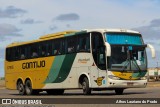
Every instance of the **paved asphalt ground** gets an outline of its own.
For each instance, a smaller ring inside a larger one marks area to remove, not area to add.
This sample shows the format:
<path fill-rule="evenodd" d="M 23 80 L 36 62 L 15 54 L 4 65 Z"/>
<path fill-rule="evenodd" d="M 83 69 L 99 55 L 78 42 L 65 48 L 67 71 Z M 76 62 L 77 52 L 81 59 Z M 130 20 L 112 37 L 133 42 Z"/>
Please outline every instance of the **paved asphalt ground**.
<path fill-rule="evenodd" d="M 87 95 L 89 96 L 83 95 L 82 90 L 66 90 L 64 94 L 62 95 L 49 95 L 45 92 L 42 92 L 38 95 L 26 96 L 28 95 L 23 96 L 19 95 L 17 90 L 10 90 L 4 89 L 0 89 L 0 98 L 160 98 L 160 87 L 149 87 L 145 88 L 132 88 L 124 90 L 124 94 L 122 95 L 115 95 L 115 92 L 113 91 L 92 91 L 92 95 Z"/>
<path fill-rule="evenodd" d="M 115 92 L 113 91 L 94 91 L 93 90 L 92 95 L 87 96 L 83 95 L 82 90 L 66 90 L 64 94 L 65 95 L 48 95 L 44 92 L 40 93 L 40 95 L 28 96 L 22 96 L 18 94 L 18 91 L 14 90 L 8 90 L 4 88 L 0 88 L 0 98 L 27 98 L 31 99 L 36 98 L 53 98 L 54 100 L 58 99 L 62 100 L 61 102 L 63 103 L 59 104 L 54 104 L 54 106 L 45 106 L 48 107 L 64 107 L 62 106 L 69 107 L 74 107 L 76 106 L 81 107 L 81 106 L 85 107 L 89 107 L 93 106 L 95 107 L 99 107 L 103 106 L 104 107 L 108 106 L 121 107 L 131 106 L 136 107 L 156 107 L 156 106 L 159 107 L 160 105 L 160 104 L 97 104 L 94 102 L 103 102 L 103 99 L 105 103 L 106 99 L 124 99 L 122 98 L 131 99 L 129 98 L 135 99 L 140 98 L 144 99 L 144 98 L 148 99 L 153 98 L 153 100 L 157 100 L 158 97 L 159 99 L 158 101 L 160 101 L 160 86 L 160 82 L 149 82 L 148 86 L 145 88 L 133 88 L 127 89 L 125 90 L 123 95 L 115 95 Z M 90 98 L 94 98 L 93 102 L 91 101 L 89 101 L 96 104 L 81 104 L 82 103 L 88 100 L 93 100 Z M 70 102 L 72 103 L 73 100 L 73 104 L 63 104 L 66 103 L 66 99 L 72 100 Z M 102 100 L 102 101 L 98 101 L 98 100 Z M 80 103 L 80 104 L 76 104 L 76 103 Z M 74 100 L 77 99 L 79 100 Z M 1 104 L 0 107 L 2 106 Z"/>

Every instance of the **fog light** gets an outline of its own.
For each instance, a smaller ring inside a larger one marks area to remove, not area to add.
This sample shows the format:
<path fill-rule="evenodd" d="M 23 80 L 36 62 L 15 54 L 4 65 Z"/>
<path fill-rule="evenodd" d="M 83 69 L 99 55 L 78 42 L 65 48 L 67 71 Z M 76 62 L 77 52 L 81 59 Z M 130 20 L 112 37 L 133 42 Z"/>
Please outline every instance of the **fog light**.
<path fill-rule="evenodd" d="M 148 79 L 146 78 L 148 77 L 142 77 L 139 79 L 144 80 Z"/>

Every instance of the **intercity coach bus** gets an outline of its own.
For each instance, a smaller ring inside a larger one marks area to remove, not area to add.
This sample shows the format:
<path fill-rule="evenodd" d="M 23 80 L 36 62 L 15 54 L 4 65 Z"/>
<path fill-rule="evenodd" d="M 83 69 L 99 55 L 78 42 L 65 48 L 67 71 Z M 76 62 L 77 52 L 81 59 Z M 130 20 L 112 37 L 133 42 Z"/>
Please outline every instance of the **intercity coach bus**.
<path fill-rule="evenodd" d="M 73 89 L 83 89 L 83 93 L 86 95 L 91 93 L 92 90 L 98 91 L 103 90 L 115 90 L 116 95 L 123 94 L 124 89 L 131 88 L 146 87 L 147 83 L 147 79 L 146 75 L 147 71 L 147 62 L 146 47 L 150 47 L 153 59 L 155 56 L 155 51 L 153 46 L 149 44 L 144 44 L 142 35 L 139 32 L 130 30 L 122 29 L 86 29 L 79 31 L 68 31 L 60 32 L 43 36 L 36 40 L 25 42 L 19 42 L 13 43 L 7 46 L 6 50 L 5 65 L 5 81 L 7 89 L 17 89 L 21 95 L 28 95 L 37 94 L 41 91 L 45 91 L 49 94 L 63 94 L 64 90 Z"/>

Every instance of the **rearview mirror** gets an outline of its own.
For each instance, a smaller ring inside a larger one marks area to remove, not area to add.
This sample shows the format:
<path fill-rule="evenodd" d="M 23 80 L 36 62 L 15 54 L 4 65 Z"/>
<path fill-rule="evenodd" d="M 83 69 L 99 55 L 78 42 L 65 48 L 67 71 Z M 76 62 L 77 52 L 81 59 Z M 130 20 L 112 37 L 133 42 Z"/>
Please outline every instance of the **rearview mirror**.
<path fill-rule="evenodd" d="M 153 58 L 157 57 L 156 56 L 155 52 L 155 48 L 150 44 L 147 44 L 147 47 L 150 48 L 152 57 Z"/>
<path fill-rule="evenodd" d="M 106 55 L 107 57 L 111 56 L 111 47 L 109 43 L 107 42 L 105 42 L 106 50 Z"/>

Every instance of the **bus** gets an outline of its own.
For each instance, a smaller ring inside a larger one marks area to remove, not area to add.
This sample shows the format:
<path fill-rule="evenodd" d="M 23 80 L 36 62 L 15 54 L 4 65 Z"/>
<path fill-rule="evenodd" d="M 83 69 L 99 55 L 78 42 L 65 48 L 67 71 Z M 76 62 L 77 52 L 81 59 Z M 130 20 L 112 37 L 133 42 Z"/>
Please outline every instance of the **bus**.
<path fill-rule="evenodd" d="M 11 44 L 6 47 L 5 62 L 5 81 L 7 89 L 17 89 L 20 95 L 29 95 L 38 94 L 42 91 L 45 91 L 49 94 L 54 95 L 59 94 L 63 94 L 65 90 L 74 89 L 82 89 L 84 95 L 91 94 L 92 91 L 109 90 L 113 90 L 118 95 L 123 94 L 124 89 L 131 88 L 141 88 L 146 87 L 147 83 L 147 57 L 146 50 L 147 46 L 151 51 L 151 54 L 154 59 L 155 55 L 155 51 L 154 47 L 150 44 L 145 44 L 142 36 L 139 32 L 131 30 L 123 29 L 83 29 L 85 30 L 73 31 L 65 31 L 52 34 L 45 35 L 36 40 L 24 42 L 16 42 Z"/>

